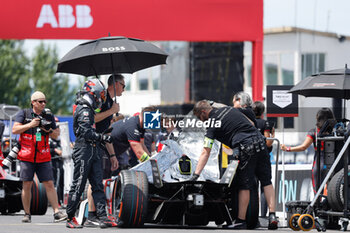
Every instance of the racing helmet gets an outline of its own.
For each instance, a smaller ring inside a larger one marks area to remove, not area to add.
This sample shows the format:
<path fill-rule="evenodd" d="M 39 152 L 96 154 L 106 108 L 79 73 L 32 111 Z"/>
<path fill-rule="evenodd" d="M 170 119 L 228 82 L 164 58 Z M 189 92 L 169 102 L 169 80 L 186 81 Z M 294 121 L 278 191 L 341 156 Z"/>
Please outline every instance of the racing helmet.
<path fill-rule="evenodd" d="M 91 79 L 85 82 L 84 86 L 83 87 L 83 92 L 85 92 L 89 96 L 92 101 L 92 106 L 94 110 L 100 109 L 102 105 L 106 100 L 106 90 L 103 83 L 98 79 L 96 77 L 95 79 Z"/>

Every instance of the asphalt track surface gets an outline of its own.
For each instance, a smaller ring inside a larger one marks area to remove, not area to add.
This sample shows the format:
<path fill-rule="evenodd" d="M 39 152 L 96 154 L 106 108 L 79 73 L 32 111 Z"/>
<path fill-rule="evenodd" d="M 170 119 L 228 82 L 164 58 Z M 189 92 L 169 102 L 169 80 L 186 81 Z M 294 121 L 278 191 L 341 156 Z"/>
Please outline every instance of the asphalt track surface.
<path fill-rule="evenodd" d="M 172 226 L 151 224 L 147 224 L 142 228 L 133 228 L 129 229 L 121 228 L 109 228 L 105 229 L 95 228 L 69 229 L 65 227 L 66 222 L 53 223 L 53 212 L 50 206 L 45 216 L 32 216 L 32 223 L 22 223 L 21 220 L 23 216 L 23 211 L 12 215 L 0 215 L 0 233 L 53 233 L 72 232 L 76 231 L 81 233 L 92 232 L 114 232 L 116 231 L 126 233 L 183 233 L 214 232 L 216 233 L 237 231 L 241 233 L 246 232 L 294 232 L 289 228 L 280 228 L 274 231 L 269 230 L 263 227 L 253 230 L 241 230 L 223 229 L 211 224 L 205 227 L 192 227 Z M 327 230 L 327 232 L 340 232 L 342 231 Z M 309 232 L 318 232 L 314 229 Z"/>

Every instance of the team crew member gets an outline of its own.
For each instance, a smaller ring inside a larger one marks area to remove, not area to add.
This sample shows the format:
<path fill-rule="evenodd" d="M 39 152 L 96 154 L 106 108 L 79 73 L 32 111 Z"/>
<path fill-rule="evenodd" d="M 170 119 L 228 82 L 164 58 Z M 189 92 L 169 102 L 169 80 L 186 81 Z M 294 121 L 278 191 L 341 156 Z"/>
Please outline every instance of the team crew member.
<path fill-rule="evenodd" d="M 35 172 L 40 182 L 42 182 L 45 188 L 48 199 L 54 211 L 54 221 L 56 222 L 65 220 L 67 216 L 58 210 L 58 205 L 57 194 L 53 182 L 53 176 L 51 162 L 51 158 L 49 142 L 49 134 L 58 130 L 56 126 L 53 114 L 47 109 L 45 109 L 46 103 L 46 98 L 43 92 L 35 91 L 31 97 L 31 109 L 22 109 L 16 116 L 15 122 L 12 129 L 13 134 L 20 134 L 20 139 L 21 149 L 18 154 L 18 159 L 20 162 L 20 177 L 23 182 L 22 195 L 22 202 L 25 215 L 21 222 L 31 222 L 30 206 L 31 200 L 31 189 Z"/>
<path fill-rule="evenodd" d="M 63 196 L 64 176 L 63 164 L 62 155 L 62 151 L 60 143 L 60 138 L 59 140 L 60 132 L 59 127 L 50 135 L 49 142 L 50 149 L 52 168 L 53 168 L 54 186 L 56 187 L 59 205 L 63 204 Z M 59 118 L 55 117 L 55 122 L 59 122 Z"/>
<path fill-rule="evenodd" d="M 118 113 L 120 108 L 118 103 L 114 102 L 112 98 L 121 96 L 123 91 L 124 91 L 125 85 L 124 77 L 119 74 L 115 74 L 109 76 L 107 83 L 108 84 L 107 91 L 107 96 L 106 100 L 102 105 L 101 110 L 95 115 L 96 129 L 96 133 L 102 133 L 109 128 L 112 119 L 114 114 Z M 105 148 L 101 148 L 101 153 L 103 156 L 103 179 L 111 178 L 111 172 L 117 169 L 119 165 L 116 156 L 110 156 L 108 152 Z M 92 194 L 91 185 L 89 185 L 88 194 L 88 218 L 84 224 L 84 226 L 89 227 L 99 227 L 99 220 L 96 213 L 96 209 L 94 205 Z M 108 146 L 113 155 L 115 154 L 113 151 L 113 146 L 106 144 L 107 148 Z"/>
<path fill-rule="evenodd" d="M 324 141 L 322 141 L 319 148 L 317 146 L 317 138 L 323 125 L 329 120 L 335 121 L 334 114 L 330 108 L 321 108 L 316 115 L 316 128 L 315 128 L 309 130 L 303 143 L 299 145 L 293 146 L 287 146 L 283 144 L 280 145 L 281 150 L 288 152 L 296 152 L 305 151 L 313 143 L 315 152 L 314 157 L 312 168 L 312 183 L 315 195 L 317 191 L 317 187 L 316 183 L 319 178 L 322 183 L 327 173 L 327 170 L 324 165 L 325 156 L 324 145 Z M 317 166 L 319 159 L 320 167 Z M 319 172 L 319 168 L 322 169 Z"/>
<path fill-rule="evenodd" d="M 251 107 L 252 101 L 248 93 L 243 92 L 239 92 L 235 94 L 233 98 L 233 107 L 236 108 L 244 114 L 256 127 L 257 125 L 256 118 L 254 113 Z"/>
<path fill-rule="evenodd" d="M 263 193 L 269 209 L 269 222 L 268 229 L 272 230 L 277 229 L 278 225 L 277 219 L 275 215 L 275 194 L 274 189 L 272 185 L 271 178 L 272 180 L 271 173 L 271 165 L 269 152 L 261 155 L 263 156 L 258 158 L 258 162 L 255 173 L 261 184 L 262 192 Z M 241 111 L 251 122 L 260 132 L 262 121 L 266 122 L 262 119 L 260 119 L 261 115 L 257 120 L 252 107 L 251 108 L 252 102 L 251 98 L 249 94 L 244 92 L 240 92 L 235 94 L 233 100 L 233 106 Z M 273 141 L 269 140 L 267 147 L 271 146 Z M 271 136 L 266 132 L 266 136 L 269 137 Z M 265 135 L 263 132 L 262 135 Z"/>
<path fill-rule="evenodd" d="M 265 110 L 265 107 L 263 103 L 259 101 L 255 101 L 252 105 L 253 112 L 254 112 L 256 117 L 257 127 L 262 134 L 267 138 L 274 138 L 275 136 L 275 130 L 272 124 L 264 119 L 263 118 L 263 114 Z M 269 152 L 273 151 L 272 150 L 272 148 L 273 140 L 266 140 L 267 147 Z"/>
<path fill-rule="evenodd" d="M 138 115 L 118 121 L 112 124 L 112 130 L 111 134 L 115 153 L 118 159 L 130 146 L 133 151 L 140 162 L 143 162 L 149 159 L 150 153 L 146 147 L 144 143 L 144 138 L 145 130 L 143 127 L 143 113 L 148 111 L 152 112 L 156 111 L 154 107 L 148 107 L 143 109 L 140 115 Z"/>
<path fill-rule="evenodd" d="M 155 144 L 156 136 L 151 130 L 147 129 L 146 129 L 143 136 L 143 142 L 147 149 L 150 153 L 150 155 L 152 155 L 156 154 Z M 120 157 L 127 156 L 127 158 L 121 158 L 125 161 L 124 162 L 123 169 L 121 166 L 121 170 L 130 168 L 139 164 L 138 159 L 134 152 L 134 151 L 129 149 L 128 152 L 128 154 L 125 153 Z M 127 164 L 124 163 L 126 162 L 125 160 L 127 159 Z"/>
<path fill-rule="evenodd" d="M 227 227 L 238 229 L 246 229 L 247 226 L 245 221 L 247 209 L 250 198 L 250 190 L 256 185 L 254 173 L 258 157 L 267 153 L 263 136 L 239 110 L 231 107 L 225 107 L 218 109 L 212 107 L 208 101 L 204 100 L 197 102 L 193 110 L 194 115 L 202 121 L 210 120 L 221 121 L 221 128 L 207 128 L 206 134 L 204 140 L 204 145 L 194 174 L 191 180 L 196 180 L 200 175 L 208 160 L 214 139 L 215 139 L 226 145 L 227 145 L 235 151 L 239 150 L 238 159 L 240 160 L 239 167 L 237 172 L 236 179 L 239 191 L 238 196 L 238 200 L 239 206 L 238 211 L 238 215 L 233 224 Z"/>
<path fill-rule="evenodd" d="M 77 102 L 77 106 L 73 118 L 73 128 L 76 138 L 75 144 L 73 150 L 74 171 L 72 184 L 69 193 L 67 209 L 68 218 L 67 220 L 66 227 L 71 228 L 83 228 L 77 221 L 74 216 L 78 205 L 79 204 L 81 195 L 85 188 L 86 183 L 88 178 L 92 188 L 92 194 L 97 211 L 97 215 L 99 219 L 101 228 L 111 227 L 113 224 L 107 217 L 105 208 L 106 202 L 102 181 L 102 161 L 99 146 L 100 143 L 111 143 L 111 137 L 103 134 L 97 133 L 93 127 L 95 122 L 94 117 L 96 109 L 99 109 L 106 98 L 106 91 L 102 82 L 97 79 L 93 79 L 86 82 L 83 87 L 83 90 Z"/>

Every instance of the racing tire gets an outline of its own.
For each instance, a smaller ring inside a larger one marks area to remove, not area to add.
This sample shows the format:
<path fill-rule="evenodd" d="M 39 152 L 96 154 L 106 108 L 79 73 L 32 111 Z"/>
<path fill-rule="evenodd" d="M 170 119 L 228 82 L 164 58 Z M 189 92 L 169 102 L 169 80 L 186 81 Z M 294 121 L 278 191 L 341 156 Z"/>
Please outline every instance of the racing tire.
<path fill-rule="evenodd" d="M 116 181 L 113 189 L 112 206 L 112 213 L 116 216 L 118 227 L 139 227 L 143 226 L 146 218 L 147 213 L 148 197 L 148 181 L 147 177 L 145 173 L 141 171 L 126 170 L 122 170 L 119 175 Z"/>
<path fill-rule="evenodd" d="M 31 192 L 32 196 L 31 203 L 30 211 L 32 215 L 45 215 L 48 207 L 48 200 L 46 195 L 46 191 L 44 185 L 40 183 L 37 177 L 35 176 L 32 187 Z"/>
<path fill-rule="evenodd" d="M 250 200 L 249 205 L 247 211 L 246 218 L 247 228 L 250 229 L 254 229 L 257 227 L 259 215 L 259 199 L 258 190 L 256 189 L 254 189 L 250 191 Z"/>
<path fill-rule="evenodd" d="M 342 169 L 333 176 L 331 180 L 328 184 L 328 202 L 330 206 L 333 211 L 343 211 L 344 209 L 344 198 L 343 194 L 344 182 L 344 169 Z M 349 168 L 350 170 L 350 165 Z M 349 175 L 348 176 L 350 179 Z"/>

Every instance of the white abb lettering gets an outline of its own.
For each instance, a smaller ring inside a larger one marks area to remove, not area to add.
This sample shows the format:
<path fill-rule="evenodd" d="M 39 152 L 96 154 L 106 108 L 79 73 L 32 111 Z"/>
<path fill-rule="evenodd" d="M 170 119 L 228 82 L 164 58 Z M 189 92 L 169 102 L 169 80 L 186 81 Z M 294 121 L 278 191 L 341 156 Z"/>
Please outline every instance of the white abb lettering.
<path fill-rule="evenodd" d="M 46 4 L 42 6 L 38 20 L 36 26 L 38 28 L 42 28 L 46 24 L 50 24 L 52 28 L 71 28 L 76 24 L 76 28 L 86 28 L 90 27 L 93 23 L 93 18 L 90 13 L 91 13 L 91 8 L 87 5 L 76 5 L 76 16 L 74 16 L 73 11 L 73 7 L 70 5 L 58 5 L 58 22 L 50 4 Z"/>

